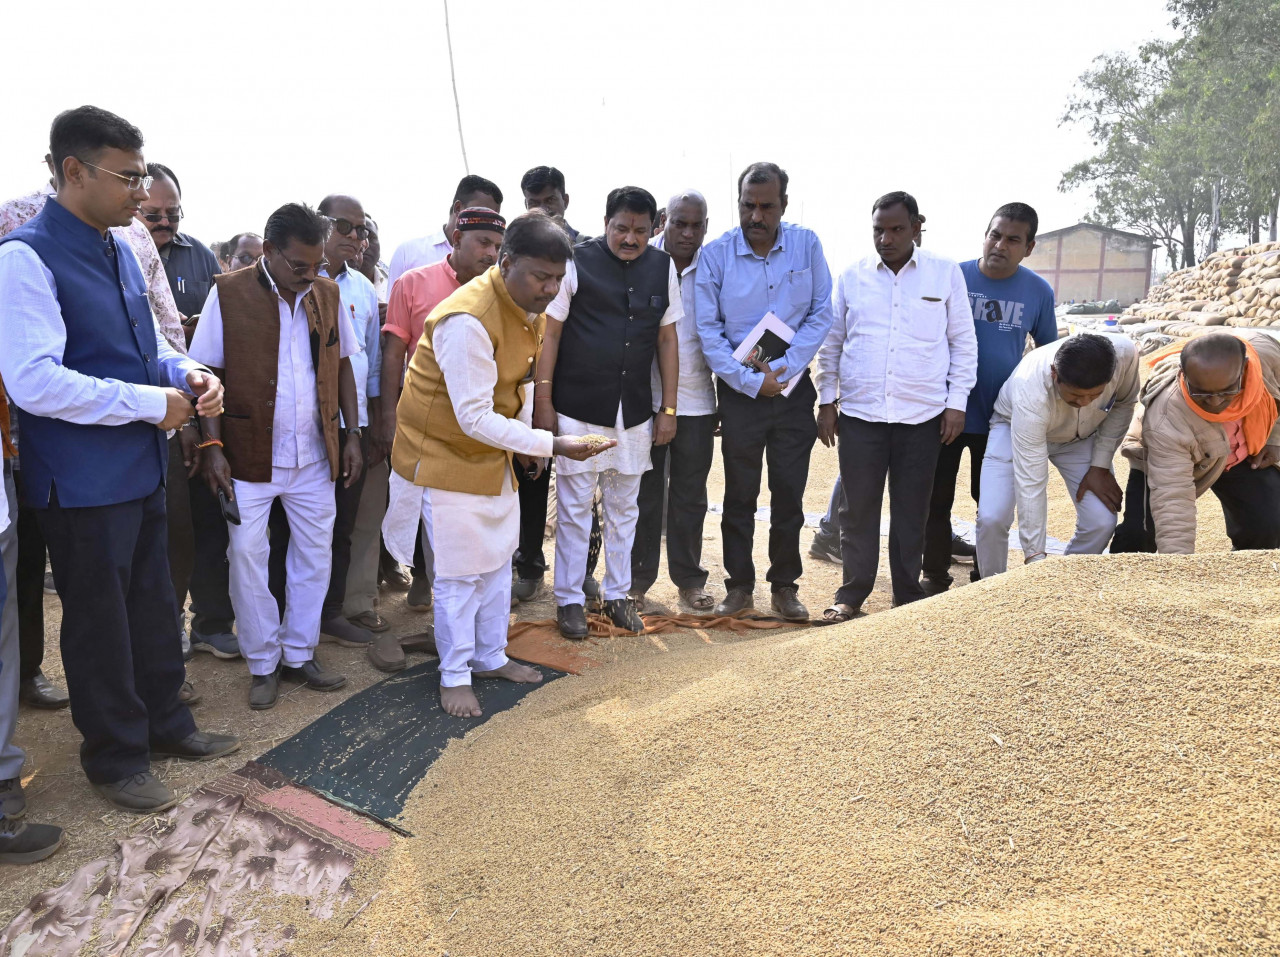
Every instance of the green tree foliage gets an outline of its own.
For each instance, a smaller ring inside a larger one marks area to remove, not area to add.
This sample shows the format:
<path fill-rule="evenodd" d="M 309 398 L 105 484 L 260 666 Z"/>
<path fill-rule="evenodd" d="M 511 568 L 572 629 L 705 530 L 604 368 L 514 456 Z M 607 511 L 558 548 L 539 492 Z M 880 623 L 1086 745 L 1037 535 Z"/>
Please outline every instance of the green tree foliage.
<path fill-rule="evenodd" d="M 1171 0 L 1168 7 L 1179 37 L 1171 42 L 1150 42 L 1134 53 L 1105 54 L 1081 77 L 1063 120 L 1084 125 L 1098 152 L 1065 171 L 1060 189 L 1090 188 L 1095 203 L 1090 219 L 1146 233 L 1167 250 L 1171 267 L 1193 264 L 1209 246 L 1214 191 L 1219 195 L 1221 228 L 1257 237 L 1264 220 L 1274 240 L 1280 192 L 1280 0 Z"/>

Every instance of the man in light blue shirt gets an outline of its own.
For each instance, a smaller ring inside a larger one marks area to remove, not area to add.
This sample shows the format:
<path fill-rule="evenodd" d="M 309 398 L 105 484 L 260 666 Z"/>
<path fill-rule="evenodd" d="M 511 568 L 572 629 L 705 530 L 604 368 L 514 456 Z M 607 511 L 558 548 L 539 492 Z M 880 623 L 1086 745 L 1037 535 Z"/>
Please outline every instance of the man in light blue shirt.
<path fill-rule="evenodd" d="M 728 616 L 753 607 L 755 569 L 752 554 L 755 516 L 764 456 L 768 454 L 771 497 L 770 568 L 766 577 L 771 585 L 773 610 L 790 620 L 808 620 L 809 612 L 797 597 L 797 583 L 802 571 L 799 542 L 810 455 L 818 434 L 814 410 L 817 396 L 808 369 L 831 325 L 831 279 L 819 238 L 809 230 L 781 221 L 787 205 L 788 174 L 774 163 L 754 163 L 738 179 L 740 226 L 704 246 L 695 280 L 694 309 L 698 333 L 709 368 L 717 377 L 725 483 L 722 529 L 727 595 L 714 612 Z M 760 321 L 770 311 L 794 333 L 783 355 L 767 363 L 756 360 L 746 366 L 732 355 Z"/>
<path fill-rule="evenodd" d="M 316 211 L 328 218 L 332 227 L 324 248 L 327 265 L 319 274 L 338 283 L 343 316 L 351 325 L 362 350 L 349 357 L 357 390 L 358 423 L 342 422 L 342 442 L 359 441 L 366 465 L 376 465 L 387 453 L 377 442 L 378 429 L 370 426 L 371 417 L 376 420 L 380 411 L 379 398 L 381 371 L 379 300 L 373 283 L 347 263 L 359 262 L 369 233 L 363 208 L 356 198 L 337 194 L 324 197 Z M 351 539 L 367 472 L 363 469 L 358 479 L 349 485 L 335 482 L 336 514 L 333 533 L 331 576 L 321 615 L 321 641 L 334 641 L 348 647 L 369 647 L 375 638 L 371 631 L 346 619 L 342 614 L 351 555 Z M 271 521 L 271 588 L 283 608 L 288 525 L 279 501 L 274 505 Z"/>

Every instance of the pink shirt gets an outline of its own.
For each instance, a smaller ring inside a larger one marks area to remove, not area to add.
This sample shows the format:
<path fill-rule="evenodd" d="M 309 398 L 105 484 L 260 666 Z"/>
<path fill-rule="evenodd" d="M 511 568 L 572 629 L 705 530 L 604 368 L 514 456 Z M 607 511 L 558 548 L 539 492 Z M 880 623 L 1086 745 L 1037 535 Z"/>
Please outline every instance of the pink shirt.
<path fill-rule="evenodd" d="M 1223 423 L 1230 449 L 1225 468 L 1229 469 L 1243 462 L 1248 456 L 1248 451 L 1243 432 L 1243 420 L 1234 420 Z"/>
<path fill-rule="evenodd" d="M 394 283 L 388 304 L 387 317 L 381 331 L 394 335 L 407 344 L 407 358 L 411 358 L 421 337 L 426 319 L 432 310 L 461 285 L 447 257 L 434 264 L 409 270 L 400 276 Z"/>

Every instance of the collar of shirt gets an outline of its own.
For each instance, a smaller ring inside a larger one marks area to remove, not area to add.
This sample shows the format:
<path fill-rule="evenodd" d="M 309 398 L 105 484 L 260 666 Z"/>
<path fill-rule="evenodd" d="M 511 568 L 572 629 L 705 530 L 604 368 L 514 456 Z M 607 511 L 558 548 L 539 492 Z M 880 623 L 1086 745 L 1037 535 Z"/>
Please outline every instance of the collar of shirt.
<path fill-rule="evenodd" d="M 193 243 L 183 234 L 179 232 L 175 232 L 173 235 L 172 244 L 176 246 L 191 248 Z"/>
<path fill-rule="evenodd" d="M 890 267 L 885 264 L 879 254 L 873 254 L 863 261 L 871 265 L 872 263 L 877 271 L 882 268 L 887 272 L 895 275 Z M 903 266 L 899 273 L 907 268 L 907 266 L 913 266 L 918 269 L 920 264 L 918 256 L 920 248 L 913 243 L 913 247 L 911 256 L 907 262 Z"/>
<path fill-rule="evenodd" d="M 682 270 L 677 269 L 679 278 L 682 280 L 687 276 L 691 276 L 696 268 L 702 253 L 702 249 L 700 246 L 695 252 L 694 257 L 689 266 Z M 658 249 L 665 251 L 665 231 L 650 241 L 650 245 Z M 690 307 L 686 309 L 686 315 L 691 315 L 693 310 L 690 303 Z"/>
<path fill-rule="evenodd" d="M 777 228 L 777 235 L 769 253 L 762 257 L 757 255 L 745 238 L 745 235 L 741 227 L 735 227 L 734 234 L 735 254 L 739 256 L 748 256 L 763 260 L 767 258 L 772 252 L 785 249 L 784 237 L 786 224 L 780 222 Z"/>

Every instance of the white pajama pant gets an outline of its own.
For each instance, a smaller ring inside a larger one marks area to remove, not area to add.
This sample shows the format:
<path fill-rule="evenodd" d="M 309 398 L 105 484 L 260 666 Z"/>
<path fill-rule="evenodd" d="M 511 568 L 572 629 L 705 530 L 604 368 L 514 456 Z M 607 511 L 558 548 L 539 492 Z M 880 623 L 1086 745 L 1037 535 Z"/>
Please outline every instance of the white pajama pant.
<path fill-rule="evenodd" d="M 592 518 L 592 505 L 597 485 L 603 493 L 603 547 L 606 567 L 601 594 L 606 601 L 625 598 L 631 586 L 631 554 L 639 511 L 638 496 L 642 474 L 623 474 L 611 469 L 604 472 L 567 473 L 557 468 L 556 483 L 557 517 L 554 578 L 554 591 L 557 607 L 586 603 L 583 590 Z"/>
<path fill-rule="evenodd" d="M 235 613 L 240 648 L 253 675 L 270 675 L 280 663 L 295 668 L 312 659 L 318 642 L 321 611 L 331 574 L 333 528 L 336 515 L 335 491 L 327 460 L 298 468 L 273 467 L 270 482 L 233 481 L 242 524 L 229 526 L 230 595 Z M 290 537 L 286 558 L 286 598 L 283 622 L 268 585 L 269 543 L 267 529 L 272 502 L 279 497 L 289 522 Z"/>
<path fill-rule="evenodd" d="M 983 578 L 1005 572 L 1008 566 L 1009 534 L 1015 515 L 1016 488 L 1012 457 L 1012 441 L 1009 423 L 992 423 L 981 472 L 981 494 L 978 506 L 976 537 L 976 563 Z M 1073 442 L 1048 444 L 1049 461 L 1056 467 L 1066 486 L 1076 510 L 1076 525 L 1073 537 L 1065 550 L 1065 554 L 1102 554 L 1114 533 L 1118 516 L 1110 511 L 1093 493 L 1087 493 L 1082 501 L 1076 501 L 1077 488 L 1092 464 L 1094 437 L 1090 436 Z"/>
<path fill-rule="evenodd" d="M 490 671 L 503 667 L 509 660 L 505 654 L 511 602 L 511 560 L 509 550 L 507 560 L 496 569 L 484 573 L 450 576 L 436 574 L 433 581 L 434 603 L 434 628 L 442 687 L 470 686 L 472 671 Z M 426 533 L 435 547 L 430 491 L 423 496 L 422 515 Z"/>

